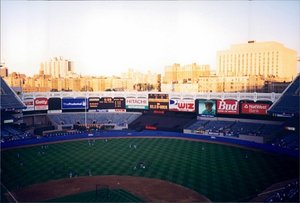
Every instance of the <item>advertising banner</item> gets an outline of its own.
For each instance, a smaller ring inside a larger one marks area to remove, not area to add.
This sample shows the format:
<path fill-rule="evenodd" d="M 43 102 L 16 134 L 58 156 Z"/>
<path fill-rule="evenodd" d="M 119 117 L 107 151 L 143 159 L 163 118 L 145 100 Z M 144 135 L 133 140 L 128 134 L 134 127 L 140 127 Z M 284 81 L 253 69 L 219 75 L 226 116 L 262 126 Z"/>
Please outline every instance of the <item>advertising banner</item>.
<path fill-rule="evenodd" d="M 36 98 L 34 101 L 34 109 L 37 110 L 48 110 L 48 99 L 46 98 Z"/>
<path fill-rule="evenodd" d="M 216 101 L 214 100 L 200 100 L 202 99 L 198 100 L 198 114 L 206 116 L 214 116 L 216 113 Z"/>
<path fill-rule="evenodd" d="M 217 113 L 220 114 L 239 114 L 239 105 L 238 101 L 234 100 L 217 100 Z"/>
<path fill-rule="evenodd" d="M 147 130 L 157 130 L 157 127 L 150 125 L 146 125 L 145 128 Z"/>
<path fill-rule="evenodd" d="M 99 108 L 102 109 L 114 109 L 114 101 L 112 97 L 102 97 L 99 102 Z"/>
<path fill-rule="evenodd" d="M 148 99 L 146 98 L 137 98 L 131 97 L 133 98 L 126 98 L 126 109 L 148 109 Z"/>
<path fill-rule="evenodd" d="M 169 100 L 169 96 L 168 94 L 164 94 L 152 93 L 154 94 L 149 94 L 148 97 L 149 105 L 149 109 L 154 110 L 168 110 Z"/>
<path fill-rule="evenodd" d="M 270 104 L 264 103 L 251 103 L 246 102 L 241 104 L 241 113 L 244 114 L 248 114 L 263 115 L 267 115 L 267 111 L 270 106 Z"/>
<path fill-rule="evenodd" d="M 126 109 L 108 109 L 107 112 L 113 112 L 122 113 L 126 112 Z"/>
<path fill-rule="evenodd" d="M 51 114 L 52 113 L 62 113 L 62 110 L 48 110 L 47 113 Z"/>
<path fill-rule="evenodd" d="M 48 110 L 61 110 L 61 98 L 49 98 L 48 101 Z"/>
<path fill-rule="evenodd" d="M 98 97 L 90 97 L 88 100 L 88 108 L 91 109 L 98 109 L 99 108 L 99 104 L 100 98 Z"/>
<path fill-rule="evenodd" d="M 195 104 L 194 100 L 186 100 L 174 99 L 170 99 L 169 104 L 169 110 L 171 111 L 175 111 L 190 112 L 194 112 L 195 110 Z"/>
<path fill-rule="evenodd" d="M 26 106 L 27 108 L 22 111 L 34 111 L 34 99 L 32 98 L 24 98 L 23 102 Z"/>
<path fill-rule="evenodd" d="M 62 109 L 85 109 L 87 106 L 87 102 L 86 98 L 63 98 L 62 101 Z"/>
<path fill-rule="evenodd" d="M 125 98 L 121 97 L 114 97 L 114 109 L 125 109 Z"/>

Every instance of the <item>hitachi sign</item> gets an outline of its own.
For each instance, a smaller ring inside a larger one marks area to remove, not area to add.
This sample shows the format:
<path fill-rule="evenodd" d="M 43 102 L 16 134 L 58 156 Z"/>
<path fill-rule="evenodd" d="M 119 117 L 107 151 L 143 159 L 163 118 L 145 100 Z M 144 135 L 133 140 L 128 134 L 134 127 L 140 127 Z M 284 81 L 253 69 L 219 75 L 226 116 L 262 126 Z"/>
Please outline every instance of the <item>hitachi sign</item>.
<path fill-rule="evenodd" d="M 126 99 L 126 104 L 144 104 L 142 105 L 146 104 L 147 106 L 147 100 L 145 99 Z"/>
<path fill-rule="evenodd" d="M 238 114 L 239 108 L 238 101 L 232 100 L 226 100 L 222 101 L 218 100 L 217 103 L 217 113 L 230 114 Z"/>

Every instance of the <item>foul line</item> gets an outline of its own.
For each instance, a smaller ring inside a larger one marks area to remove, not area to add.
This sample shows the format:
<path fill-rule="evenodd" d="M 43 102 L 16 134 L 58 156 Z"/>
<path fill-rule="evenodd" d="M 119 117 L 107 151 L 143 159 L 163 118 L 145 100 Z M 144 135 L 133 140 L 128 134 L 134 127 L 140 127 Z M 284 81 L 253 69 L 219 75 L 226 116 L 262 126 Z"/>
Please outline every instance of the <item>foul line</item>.
<path fill-rule="evenodd" d="M 277 191 L 284 189 L 284 187 L 280 187 L 282 188 L 279 188 L 267 191 L 259 194 L 258 196 L 259 196 L 271 193 Z"/>
<path fill-rule="evenodd" d="M 16 203 L 18 203 L 17 199 L 13 196 L 11 192 L 5 187 L 3 183 L 1 183 L 1 184 L 8 193 L 13 199 Z"/>

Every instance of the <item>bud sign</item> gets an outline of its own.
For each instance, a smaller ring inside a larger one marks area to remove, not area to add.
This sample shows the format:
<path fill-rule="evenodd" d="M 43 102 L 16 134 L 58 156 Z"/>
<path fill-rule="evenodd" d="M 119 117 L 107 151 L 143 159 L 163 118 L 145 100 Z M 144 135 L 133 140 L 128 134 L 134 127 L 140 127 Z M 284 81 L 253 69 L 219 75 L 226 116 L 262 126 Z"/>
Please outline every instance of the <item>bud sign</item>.
<path fill-rule="evenodd" d="M 239 105 L 238 101 L 234 100 L 218 100 L 217 103 L 217 113 L 220 114 L 239 114 Z"/>

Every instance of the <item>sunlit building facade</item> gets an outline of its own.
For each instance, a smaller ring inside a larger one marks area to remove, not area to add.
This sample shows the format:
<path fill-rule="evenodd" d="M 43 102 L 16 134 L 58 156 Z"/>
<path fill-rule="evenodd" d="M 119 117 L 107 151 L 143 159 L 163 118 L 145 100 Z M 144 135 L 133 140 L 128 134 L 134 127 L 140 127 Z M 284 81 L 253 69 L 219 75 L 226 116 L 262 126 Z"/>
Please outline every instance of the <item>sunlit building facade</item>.
<path fill-rule="evenodd" d="M 174 92 L 191 93 L 198 92 L 199 90 L 199 85 L 197 83 L 194 83 L 190 84 L 161 84 L 161 91 L 164 92 Z"/>
<path fill-rule="evenodd" d="M 297 75 L 296 64 L 296 51 L 285 47 L 281 44 L 277 42 L 260 42 L 250 41 L 246 44 L 240 44 L 232 45 L 229 50 L 217 51 L 217 76 L 234 76 L 238 77 L 243 76 L 261 76 L 265 78 L 274 78 L 278 81 L 290 81 Z"/>
<path fill-rule="evenodd" d="M 232 76 L 211 76 L 207 77 L 200 77 L 198 83 L 199 87 L 198 91 L 201 92 L 259 92 L 263 91 L 263 88 L 265 84 L 265 81 L 263 77 L 259 76 L 238 76 L 240 77 Z"/>
<path fill-rule="evenodd" d="M 134 70 L 130 68 L 126 73 L 122 73 L 120 78 L 123 80 L 125 79 L 126 81 L 126 91 L 139 91 L 152 90 L 156 90 L 156 92 L 159 88 L 160 82 L 160 75 L 156 73 L 149 71 L 145 72 L 141 72 Z"/>

